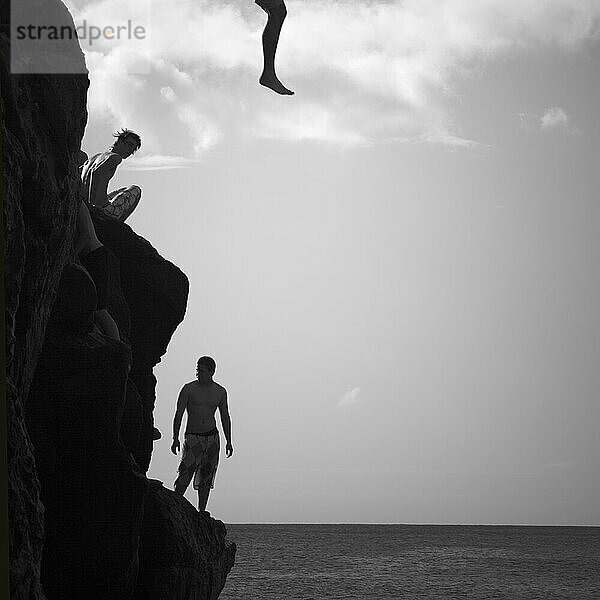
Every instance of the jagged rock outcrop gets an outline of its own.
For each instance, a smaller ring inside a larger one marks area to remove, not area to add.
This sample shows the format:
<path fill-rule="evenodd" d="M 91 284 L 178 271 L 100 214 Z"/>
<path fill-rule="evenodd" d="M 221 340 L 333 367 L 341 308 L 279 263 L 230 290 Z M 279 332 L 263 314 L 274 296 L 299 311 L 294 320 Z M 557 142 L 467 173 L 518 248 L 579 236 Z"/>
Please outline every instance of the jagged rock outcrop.
<path fill-rule="evenodd" d="M 235 545 L 225 543 L 225 528 L 223 523 L 195 510 L 192 505 L 180 499 L 172 491 L 165 489 L 160 481 L 150 479 L 150 488 L 146 501 L 140 548 L 140 572 L 134 600 L 183 600 L 201 598 L 215 600 L 224 586 L 226 575 L 234 565 Z"/>
<path fill-rule="evenodd" d="M 97 292 L 85 269 L 73 262 L 72 243 L 79 203 L 78 157 L 86 120 L 87 75 L 12 75 L 9 70 L 8 2 L 1 3 L 0 51 L 2 84 L 3 194 L 6 242 L 5 269 L 8 445 L 11 600 L 42 600 L 94 598 L 126 600 L 144 591 L 148 598 L 166 598 L 162 581 L 150 578 L 149 566 L 157 548 L 191 547 L 195 561 L 177 570 L 178 552 L 163 559 L 173 565 L 168 584 L 185 598 L 186 589 L 201 594 L 193 598 L 215 598 L 233 562 L 235 546 L 226 546 L 223 523 L 198 515 L 190 504 L 169 490 L 150 488 L 145 474 L 151 455 L 155 381 L 152 371 L 184 315 L 188 288 L 186 277 L 127 226 L 93 215 L 100 238 L 113 252 L 109 309 L 121 330 L 122 342 L 110 339 L 90 327 Z M 36 0 L 36 5 L 71 20 L 60 0 Z M 79 60 L 84 71 L 83 56 L 78 45 L 69 58 Z M 152 522 L 153 515 L 162 525 L 157 529 Z M 172 516 L 179 515 L 184 521 L 178 524 Z"/>
<path fill-rule="evenodd" d="M 92 210 L 91 215 L 99 238 L 118 258 L 120 265 L 120 282 L 123 296 L 129 308 L 131 329 L 127 337 L 130 338 L 133 360 L 129 376 L 141 398 L 142 420 L 137 444 L 131 439 L 132 451 L 142 471 L 146 473 L 149 466 L 153 443 L 152 435 L 156 380 L 152 370 L 164 354 L 175 329 L 184 318 L 189 290 L 188 278 L 173 264 L 159 255 L 149 242 L 134 232 L 128 225 L 120 223 L 96 210 Z M 112 315 L 114 306 L 119 298 L 119 293 L 116 289 L 111 296 L 110 309 Z M 132 393 L 126 409 L 129 414 L 135 401 Z"/>
<path fill-rule="evenodd" d="M 143 431 L 153 412 L 136 403 L 137 389 L 128 379 L 132 358 L 129 344 L 108 338 L 93 329 L 93 311 L 96 305 L 96 289 L 84 268 L 76 264 L 65 265 L 27 404 L 27 425 L 33 441 L 46 516 L 46 537 L 42 565 L 42 583 L 49 600 L 88 598 L 102 600 L 130 599 L 135 589 L 136 598 L 216 598 L 234 561 L 235 546 L 226 547 L 223 523 L 199 515 L 189 503 L 169 490 L 147 492 L 148 481 L 136 459 L 136 438 L 129 437 L 132 430 L 141 438 L 152 433 Z M 131 261 L 135 262 L 135 248 L 143 249 L 139 263 L 147 268 L 110 273 L 113 287 L 141 274 L 148 285 L 147 294 L 162 298 L 160 308 L 163 332 L 170 322 L 173 329 L 186 308 L 173 302 L 173 298 L 187 298 L 187 278 L 175 267 L 160 257 L 152 247 L 125 225 L 111 219 L 97 230 L 103 242 L 102 232 L 111 231 L 113 240 L 126 239 Z M 125 294 L 111 288 L 109 310 L 113 299 L 119 304 Z M 153 322 L 141 320 L 142 330 L 152 330 Z M 134 323 L 137 307 L 133 306 L 129 312 Z M 154 265 L 159 275 L 150 276 Z M 172 289 L 179 282 L 179 294 Z M 131 349 L 137 346 L 132 335 Z M 150 345 L 150 335 L 142 342 Z"/>

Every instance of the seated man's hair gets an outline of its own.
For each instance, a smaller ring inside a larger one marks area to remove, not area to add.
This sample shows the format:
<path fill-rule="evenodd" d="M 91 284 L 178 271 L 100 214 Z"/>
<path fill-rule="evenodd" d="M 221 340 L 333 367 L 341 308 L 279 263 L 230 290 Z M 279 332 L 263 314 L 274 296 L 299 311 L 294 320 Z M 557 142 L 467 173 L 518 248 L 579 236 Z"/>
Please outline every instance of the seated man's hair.
<path fill-rule="evenodd" d="M 128 138 L 133 139 L 136 144 L 136 151 L 141 147 L 141 140 L 140 136 L 136 133 L 127 129 L 123 129 L 119 132 L 113 133 L 113 137 L 116 137 L 118 141 L 124 140 Z"/>
<path fill-rule="evenodd" d="M 198 367 L 202 366 L 208 369 L 213 375 L 216 369 L 216 364 L 213 358 L 212 358 L 208 356 L 204 356 L 200 358 L 199 358 L 197 362 L 197 369 L 198 371 Z"/>

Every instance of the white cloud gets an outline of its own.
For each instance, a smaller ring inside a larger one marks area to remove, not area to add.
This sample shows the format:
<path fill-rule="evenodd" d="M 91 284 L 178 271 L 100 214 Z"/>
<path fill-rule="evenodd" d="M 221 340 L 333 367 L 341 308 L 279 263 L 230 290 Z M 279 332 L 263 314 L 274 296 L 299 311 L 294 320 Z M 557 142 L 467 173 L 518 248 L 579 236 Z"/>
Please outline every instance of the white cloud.
<path fill-rule="evenodd" d="M 553 130 L 560 130 L 566 133 L 576 134 L 581 131 L 574 125 L 571 118 L 561 107 L 552 107 L 547 109 L 541 118 L 540 127 L 542 131 Z"/>
<path fill-rule="evenodd" d="M 158 170 L 185 168 L 191 167 L 199 163 L 201 159 L 195 159 L 179 156 L 153 155 L 145 155 L 147 156 L 136 157 L 132 162 L 124 162 L 121 169 L 125 171 Z"/>
<path fill-rule="evenodd" d="M 563 108 L 554 106 L 546 109 L 541 115 L 527 112 L 519 113 L 520 124 L 523 129 L 530 132 L 544 132 L 559 131 L 570 134 L 577 134 L 581 133 L 580 129 L 574 125 L 572 117 L 568 115 Z"/>
<path fill-rule="evenodd" d="M 160 89 L 161 94 L 165 100 L 169 102 L 173 102 L 177 101 L 177 96 L 172 87 L 168 86 L 165 86 Z"/>
<path fill-rule="evenodd" d="M 553 107 L 546 110 L 546 111 L 541 118 L 540 128 L 543 130 L 547 129 L 558 128 L 567 129 L 569 125 L 569 118 L 563 109 L 559 107 Z"/>
<path fill-rule="evenodd" d="M 328 107 L 315 103 L 305 102 L 299 105 L 293 106 L 281 113 L 264 113 L 259 115 L 257 121 L 252 127 L 251 131 L 254 136 L 267 138 L 284 139 L 294 141 L 310 140 L 317 141 L 327 141 L 349 146 L 363 145 L 368 142 L 363 135 L 343 126 L 337 114 Z"/>
<path fill-rule="evenodd" d="M 361 393 L 361 387 L 356 387 L 346 392 L 336 403 L 336 407 L 340 407 L 359 404 L 358 403 L 362 402 Z"/>
<path fill-rule="evenodd" d="M 175 9 L 172 0 L 152 0 L 146 44 L 115 46 L 99 43 L 87 57 L 91 75 L 90 104 L 93 126 L 136 127 L 144 138 L 144 153 L 198 157 L 224 139 L 250 135 L 297 141 L 310 140 L 352 146 L 383 141 L 415 140 L 458 148 L 478 148 L 478 142 L 458 134 L 450 116 L 450 107 L 457 97 L 461 79 L 485 63 L 507 55 L 547 47 L 574 49 L 599 37 L 600 3 L 596 0 L 454 0 L 355 1 L 287 0 L 288 12 L 277 56 L 278 74 L 297 94 L 285 99 L 257 85 L 262 60 L 259 42 L 265 14 L 248 0 L 221 2 L 205 0 L 178 0 Z M 139 0 L 67 0 L 79 23 L 84 17 L 90 22 L 116 21 L 130 14 L 143 21 L 145 3 Z M 133 68 L 147 59 L 152 69 L 146 74 L 131 74 Z M 548 115 L 544 127 L 561 127 L 561 116 Z"/>
<path fill-rule="evenodd" d="M 450 147 L 468 149 L 478 149 L 489 148 L 489 145 L 473 140 L 467 139 L 443 130 L 438 131 L 434 131 L 426 133 L 420 137 L 420 141 L 422 141 L 437 144 L 442 144 Z"/>

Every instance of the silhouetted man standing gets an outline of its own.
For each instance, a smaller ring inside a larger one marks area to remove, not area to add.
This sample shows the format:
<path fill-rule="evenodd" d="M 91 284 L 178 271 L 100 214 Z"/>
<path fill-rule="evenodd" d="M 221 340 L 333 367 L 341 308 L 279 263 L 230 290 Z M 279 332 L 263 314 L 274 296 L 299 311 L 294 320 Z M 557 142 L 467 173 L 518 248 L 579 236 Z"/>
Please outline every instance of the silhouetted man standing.
<path fill-rule="evenodd" d="M 176 455 L 180 447 L 179 431 L 183 414 L 187 409 L 187 422 L 182 457 L 178 470 L 178 476 L 175 482 L 175 492 L 183 496 L 193 478 L 193 486 L 198 492 L 198 509 L 200 513 L 205 510 L 210 492 L 213 487 L 219 460 L 220 444 L 219 433 L 216 427 L 215 414 L 218 407 L 226 442 L 226 455 L 228 459 L 233 453 L 233 447 L 231 443 L 231 421 L 228 409 L 226 388 L 213 381 L 213 376 L 216 369 L 216 363 L 211 357 L 203 356 L 197 361 L 197 379 L 184 385 L 179 394 L 173 425 L 173 442 L 170 450 Z"/>

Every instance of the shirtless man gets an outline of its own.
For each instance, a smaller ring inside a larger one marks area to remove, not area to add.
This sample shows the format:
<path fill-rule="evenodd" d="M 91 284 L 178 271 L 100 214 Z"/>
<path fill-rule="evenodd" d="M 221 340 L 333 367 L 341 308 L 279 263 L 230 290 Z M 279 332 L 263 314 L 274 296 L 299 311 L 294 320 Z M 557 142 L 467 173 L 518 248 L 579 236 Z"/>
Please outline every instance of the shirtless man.
<path fill-rule="evenodd" d="M 117 139 L 109 150 L 92 156 L 83 164 L 81 175 L 83 186 L 84 199 L 87 204 L 96 206 L 103 210 L 106 214 L 123 222 L 133 211 L 141 199 L 141 188 L 135 185 L 121 188 L 108 193 L 108 185 L 122 161 L 126 159 L 141 147 L 141 139 L 139 135 L 127 129 L 123 130 L 112 135 Z"/>
<path fill-rule="evenodd" d="M 219 459 L 220 444 L 219 433 L 216 427 L 215 412 L 218 407 L 225 437 L 227 441 L 226 448 L 227 459 L 233 454 L 233 447 L 231 443 L 231 421 L 228 409 L 226 389 L 212 380 L 217 364 L 211 357 L 205 356 L 197 361 L 197 379 L 184 385 L 179 394 L 173 425 L 173 441 L 171 450 L 175 455 L 180 448 L 179 433 L 183 413 L 187 408 L 187 423 L 182 457 L 178 470 L 178 476 L 175 482 L 175 492 L 183 496 L 193 477 L 193 486 L 198 492 L 198 512 L 204 512 L 210 491 L 213 487 Z"/>

